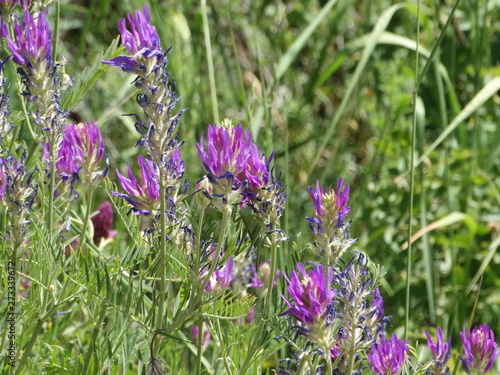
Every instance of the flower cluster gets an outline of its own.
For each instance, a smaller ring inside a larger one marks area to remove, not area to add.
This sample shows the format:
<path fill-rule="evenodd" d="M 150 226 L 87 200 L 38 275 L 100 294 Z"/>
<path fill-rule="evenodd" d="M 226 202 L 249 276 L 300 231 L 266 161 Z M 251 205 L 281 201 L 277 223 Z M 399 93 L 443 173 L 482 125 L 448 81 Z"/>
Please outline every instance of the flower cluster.
<path fill-rule="evenodd" d="M 463 329 L 460 335 L 463 345 L 465 355 L 461 357 L 463 368 L 469 375 L 476 374 L 484 374 L 490 371 L 493 367 L 495 360 L 500 354 L 497 343 L 495 341 L 495 337 L 493 332 L 485 323 L 470 330 Z"/>
<path fill-rule="evenodd" d="M 8 32 L 6 24 L 2 24 L 2 34 L 7 40 L 7 47 L 12 51 L 12 58 L 15 63 L 26 70 L 27 74 L 33 74 L 39 79 L 46 76 L 52 67 L 52 53 L 51 32 L 47 18 L 47 11 L 40 12 L 37 18 L 33 17 L 27 9 L 24 13 L 23 22 L 14 21 L 14 36 L 12 39 Z"/>
<path fill-rule="evenodd" d="M 150 24 L 150 14 L 148 6 L 144 5 L 142 11 L 136 10 L 135 15 L 129 14 L 127 18 L 131 29 L 127 29 L 127 20 L 122 18 L 119 22 L 119 28 L 122 42 L 130 56 L 120 56 L 113 58 L 109 61 L 103 61 L 104 64 L 121 67 L 125 71 L 140 75 L 146 73 L 150 67 L 148 62 L 155 58 L 155 63 L 161 63 L 164 58 L 160 44 L 160 40 L 155 27 Z"/>
<path fill-rule="evenodd" d="M 378 343 L 373 346 L 371 352 L 366 355 L 372 367 L 376 372 L 377 374 L 390 375 L 399 375 L 402 367 L 408 360 L 407 356 L 409 349 L 408 343 L 400 339 L 394 334 L 388 339 L 382 337 Z"/>
<path fill-rule="evenodd" d="M 206 148 L 204 144 L 204 134 L 203 132 L 200 141 L 196 146 L 198 150 L 199 157 L 209 174 L 209 179 L 221 193 L 227 196 L 234 190 L 241 192 L 258 192 L 261 188 L 266 187 L 269 181 L 269 165 L 271 158 L 268 162 L 263 155 L 259 155 L 258 147 L 253 143 L 251 134 L 248 130 L 244 130 L 241 123 L 234 127 L 229 120 L 225 120 L 221 126 L 213 125 L 208 125 Z M 234 200 L 242 198 L 238 195 L 234 196 Z"/>
<path fill-rule="evenodd" d="M 35 200 L 37 189 L 33 185 L 32 180 L 34 172 L 28 173 L 25 166 L 26 160 L 26 153 L 24 153 L 19 160 L 11 155 L 5 158 L 0 158 L 0 199 L 6 206 L 11 215 L 11 220 L 10 227 L 7 228 L 9 233 L 7 240 L 14 242 L 14 249 L 20 249 L 26 243 L 28 224 L 28 215 Z"/>
<path fill-rule="evenodd" d="M 99 172 L 97 171 L 98 163 L 104 158 L 104 144 L 102 136 L 98 126 L 94 123 L 82 123 L 78 124 L 65 125 L 62 134 L 62 138 L 58 148 L 56 167 L 57 172 L 64 182 L 73 182 L 79 179 L 85 187 L 97 186 L 107 174 L 108 167 Z M 48 164 L 50 160 L 50 145 L 47 143 L 42 143 L 44 150 L 44 159 Z M 82 175 L 79 177 L 80 170 Z"/>
<path fill-rule="evenodd" d="M 427 375 L 449 375 L 450 371 L 447 363 L 451 355 L 451 337 L 446 341 L 444 341 L 441 327 L 437 327 L 436 341 L 434 341 L 428 331 L 424 331 L 427 338 L 427 344 L 431 352 L 432 357 L 432 361 L 427 371 Z"/>
<path fill-rule="evenodd" d="M 323 339 L 327 328 L 332 322 L 334 311 L 335 297 L 338 291 L 332 287 L 333 279 L 333 273 L 330 267 L 326 269 L 321 265 L 317 265 L 308 273 L 300 262 L 296 264 L 301 276 L 293 269 L 290 279 L 285 275 L 288 285 L 287 289 L 293 301 L 289 301 L 283 295 L 282 297 L 289 308 L 285 313 L 293 315 L 297 320 L 302 331 L 308 335 L 319 339 Z"/>
<path fill-rule="evenodd" d="M 318 248 L 322 255 L 326 257 L 330 263 L 335 263 L 350 246 L 358 240 L 350 239 L 350 222 L 345 222 L 346 217 L 350 210 L 350 206 L 348 206 L 349 196 L 349 183 L 344 184 L 344 178 L 339 178 L 337 185 L 337 191 L 331 188 L 326 192 L 320 185 L 318 180 L 316 184 L 316 190 L 310 187 L 309 189 L 316 216 L 307 218 L 315 239 L 315 246 Z"/>

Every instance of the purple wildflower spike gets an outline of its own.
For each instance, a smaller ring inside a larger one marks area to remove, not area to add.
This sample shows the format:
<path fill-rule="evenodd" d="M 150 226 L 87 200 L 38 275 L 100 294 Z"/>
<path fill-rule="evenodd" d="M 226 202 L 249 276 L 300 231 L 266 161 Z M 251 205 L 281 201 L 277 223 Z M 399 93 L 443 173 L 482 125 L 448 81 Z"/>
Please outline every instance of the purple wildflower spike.
<path fill-rule="evenodd" d="M 119 24 L 119 28 L 122 42 L 128 52 L 133 57 L 125 56 L 120 56 L 113 58 L 109 61 L 101 61 L 104 64 L 121 67 L 124 71 L 133 72 L 139 74 L 144 70 L 145 63 L 155 57 L 157 63 L 161 63 L 164 59 L 160 43 L 160 39 L 154 26 L 150 25 L 150 14 L 148 6 L 144 5 L 142 11 L 137 10 L 134 15 L 129 13 L 127 17 L 129 23 L 130 29 L 127 29 L 127 19 L 120 19 Z"/>
<path fill-rule="evenodd" d="M 349 184 L 344 182 L 344 178 L 339 178 L 337 185 L 337 191 L 330 187 L 327 192 L 320 185 L 318 180 L 316 184 L 316 190 L 309 186 L 309 190 L 316 216 L 307 218 L 312 232 L 315 237 L 315 245 L 319 249 L 322 256 L 326 257 L 330 264 L 335 263 L 342 254 L 357 240 L 350 237 L 350 222 L 345 223 L 345 219 L 350 210 L 350 206 L 348 206 L 349 196 Z"/>
<path fill-rule="evenodd" d="M 380 341 L 372 346 L 371 352 L 366 355 L 372 367 L 378 374 L 389 375 L 398 375 L 403 364 L 407 363 L 407 358 L 406 356 L 409 350 L 408 344 L 404 341 L 399 339 L 394 333 L 393 336 L 387 340 L 383 336 Z"/>
<path fill-rule="evenodd" d="M 93 178 L 92 174 L 95 169 L 104 156 L 104 144 L 102 136 L 98 126 L 94 123 L 83 123 L 77 124 L 65 125 L 62 133 L 62 137 L 57 154 L 56 168 L 60 176 L 67 182 L 83 168 L 88 176 L 84 176 L 84 183 L 90 183 L 86 177 Z M 50 159 L 50 144 L 41 142 L 44 150 L 44 160 L 48 163 Z M 107 169 L 101 175 L 100 181 L 107 174 Z"/>
<path fill-rule="evenodd" d="M 384 301 L 380 293 L 380 292 L 379 288 L 375 288 L 374 296 L 372 302 L 372 307 L 376 308 L 375 309 L 375 312 L 374 317 L 376 321 L 380 321 L 383 318 L 384 314 Z"/>
<path fill-rule="evenodd" d="M 210 279 L 205 288 L 205 291 L 210 292 L 217 292 L 226 288 L 230 284 L 234 277 L 233 268 L 233 258 L 234 257 L 230 256 L 227 261 L 220 269 L 215 271 L 212 275 Z"/>
<path fill-rule="evenodd" d="M 200 158 L 208 172 L 220 179 L 225 178 L 229 175 L 234 178 L 234 184 L 237 189 L 247 182 L 248 188 L 252 190 L 257 190 L 267 185 L 269 181 L 269 168 L 268 163 L 264 157 L 259 154 L 257 146 L 253 144 L 251 134 L 248 130 L 244 130 L 240 124 L 233 128 L 230 124 L 225 126 L 209 125 L 207 135 L 207 146 L 205 150 L 203 138 L 203 132 L 199 143 L 196 145 Z"/>
<path fill-rule="evenodd" d="M 104 155 L 104 144 L 102 136 L 98 126 L 93 122 L 91 123 L 87 123 L 73 124 L 65 127 L 63 134 L 65 137 L 66 142 L 74 142 L 76 146 L 82 150 L 84 164 L 88 166 L 91 169 L 95 168 L 102 159 Z"/>
<path fill-rule="evenodd" d="M 47 10 L 39 13 L 36 20 L 26 9 L 23 22 L 14 21 L 14 38 L 11 38 L 7 31 L 6 25 L 2 24 L 2 34 L 7 40 L 7 45 L 11 52 L 13 61 L 17 64 L 31 72 L 48 72 L 52 66 L 52 51 L 51 32 L 47 17 Z"/>
<path fill-rule="evenodd" d="M 333 276 L 332 269 L 329 267 L 326 271 L 322 265 L 315 265 L 313 269 L 308 274 L 301 263 L 297 263 L 297 267 L 302 275 L 301 279 L 295 270 L 292 271 L 291 280 L 285 275 L 288 285 L 288 291 L 293 301 L 288 301 L 282 294 L 282 297 L 290 309 L 284 314 L 291 314 L 296 317 L 298 321 L 304 325 L 308 325 L 319 330 L 330 323 L 329 319 L 333 310 L 334 298 L 336 295 L 336 290 L 332 288 Z"/>
<path fill-rule="evenodd" d="M 427 338 L 427 345 L 431 351 L 433 360 L 441 362 L 444 364 L 448 361 L 451 355 L 451 336 L 446 343 L 444 340 L 441 327 L 437 327 L 436 340 L 435 343 L 428 331 L 424 331 Z"/>
<path fill-rule="evenodd" d="M 128 172 L 129 178 L 124 177 L 117 171 L 118 178 L 122 187 L 128 194 L 113 192 L 114 195 L 123 198 L 133 206 L 132 210 L 134 211 L 136 215 L 141 214 L 149 215 L 159 207 L 160 191 L 158 175 L 158 166 L 153 162 L 139 155 L 138 159 L 138 163 L 140 167 L 142 176 L 142 184 L 140 184 L 134 176 L 129 165 Z"/>
<path fill-rule="evenodd" d="M 167 178 L 166 185 L 169 186 L 175 186 L 179 185 L 180 181 L 181 181 L 185 171 L 185 167 L 184 162 L 181 158 L 180 149 L 177 147 L 168 161 L 163 161 L 164 170 L 166 171 L 166 180 Z"/>
<path fill-rule="evenodd" d="M 339 178 L 337 185 L 337 192 L 330 187 L 329 191 L 325 193 L 324 188 L 319 185 L 319 181 L 317 181 L 315 191 L 311 186 L 309 189 L 316 216 L 323 220 L 323 226 L 328 225 L 334 225 L 338 228 L 343 227 L 345 218 L 350 211 L 350 207 L 347 206 L 349 198 L 349 185 L 347 182 L 344 186 L 344 178 Z"/>
<path fill-rule="evenodd" d="M 470 330 L 463 329 L 460 335 L 463 344 L 465 355 L 465 357 L 460 356 L 463 368 L 465 372 L 470 375 L 475 374 L 484 374 L 490 371 L 493 367 L 496 358 L 500 355 L 500 351 L 495 340 L 494 333 L 485 323 Z"/>

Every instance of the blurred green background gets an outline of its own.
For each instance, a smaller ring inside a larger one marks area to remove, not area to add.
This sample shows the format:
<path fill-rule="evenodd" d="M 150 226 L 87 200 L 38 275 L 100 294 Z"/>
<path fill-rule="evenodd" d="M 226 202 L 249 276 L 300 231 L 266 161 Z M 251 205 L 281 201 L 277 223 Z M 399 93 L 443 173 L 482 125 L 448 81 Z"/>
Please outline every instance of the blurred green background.
<path fill-rule="evenodd" d="M 117 20 L 148 3 L 164 48 L 170 47 L 169 70 L 182 98 L 176 109 L 190 108 L 182 117 L 181 139 L 186 142 L 181 151 L 193 186 L 204 173 L 194 146 L 208 125 L 228 118 L 252 130 L 254 140 L 268 156 L 274 150 L 276 171 L 280 171 L 289 194 L 283 227 L 292 240 L 312 240 L 305 217 L 314 214 L 307 189 L 319 179 L 322 186 L 335 185 L 340 176 L 350 181 L 352 236 L 360 239 L 355 248 L 366 252 L 373 262 L 382 265 L 387 273 L 381 290 L 394 328 L 404 325 L 404 313 L 407 251 L 403 246 L 408 239 L 411 196 L 413 196 L 412 233 L 427 229 L 412 245 L 410 332 L 422 341 L 424 328 L 440 325 L 458 341 L 458 331 L 467 324 L 487 323 L 500 336 L 500 256 L 496 253 L 500 223 L 500 128 L 500 98 L 495 85 L 484 104 L 472 102 L 473 112 L 455 125 L 453 121 L 484 86 L 500 76 L 500 0 L 461 1 L 450 21 L 453 1 L 420 1 L 405 2 L 403 8 L 391 8 L 392 1 L 221 1 L 129 1 L 93 0 L 89 1 L 61 1 L 59 61 L 63 62 L 66 74 L 77 78 L 86 67 L 98 66 L 101 55 L 118 35 Z M 72 110 L 73 119 L 98 122 L 104 134 L 111 161 L 110 179 L 116 181 L 115 167 L 124 172 L 126 164 L 136 164 L 138 136 L 132 119 L 121 114 L 138 112 L 131 76 L 116 68 L 102 67 L 102 75 L 84 98 Z M 415 168 L 413 185 L 409 175 L 413 125 L 415 129 L 415 160 L 447 129 L 452 131 Z M 415 105 L 416 76 L 420 80 Z M 433 58 L 429 65 L 427 57 L 433 50 Z M 54 17 L 53 6 L 48 13 Z"/>

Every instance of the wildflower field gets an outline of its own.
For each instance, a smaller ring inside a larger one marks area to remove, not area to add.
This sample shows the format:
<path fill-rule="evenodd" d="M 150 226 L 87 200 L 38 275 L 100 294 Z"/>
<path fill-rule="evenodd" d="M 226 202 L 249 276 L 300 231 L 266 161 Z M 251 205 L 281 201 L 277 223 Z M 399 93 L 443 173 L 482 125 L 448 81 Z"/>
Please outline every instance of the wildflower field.
<path fill-rule="evenodd" d="M 500 243 L 500 1 L 330 1 L 114 1 L 0 0 L 0 362 L 0 374 L 160 374 L 403 375 L 500 374 L 500 256 L 496 253 Z"/>

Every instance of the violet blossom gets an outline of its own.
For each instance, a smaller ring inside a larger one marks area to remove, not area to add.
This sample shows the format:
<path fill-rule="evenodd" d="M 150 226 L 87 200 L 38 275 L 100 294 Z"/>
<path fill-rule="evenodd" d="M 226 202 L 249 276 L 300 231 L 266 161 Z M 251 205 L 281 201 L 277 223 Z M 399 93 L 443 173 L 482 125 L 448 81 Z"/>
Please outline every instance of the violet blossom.
<path fill-rule="evenodd" d="M 409 350 L 407 342 L 400 340 L 394 333 L 391 338 L 387 339 L 383 336 L 379 342 L 373 345 L 371 351 L 366 355 L 372 367 L 378 374 L 389 375 L 395 375 L 399 374 L 402 367 L 407 361 L 407 354 Z"/>
<path fill-rule="evenodd" d="M 32 73 L 36 72 L 42 75 L 48 73 L 52 66 L 52 44 L 51 37 L 52 35 L 47 17 L 47 10 L 40 12 L 35 19 L 27 9 L 24 14 L 23 22 L 14 21 L 14 36 L 12 39 L 7 30 L 7 25 L 2 23 L 2 34 L 7 40 L 7 47 L 11 50 L 13 61 L 20 66 L 27 69 L 28 72 Z"/>
<path fill-rule="evenodd" d="M 129 178 L 124 177 L 117 171 L 118 178 L 121 185 L 127 194 L 112 192 L 115 196 L 122 197 L 134 207 L 132 209 L 136 215 L 141 214 L 150 215 L 159 208 L 160 200 L 160 189 L 158 175 L 158 166 L 153 162 L 147 159 L 144 159 L 142 155 L 139 155 L 138 159 L 138 163 L 141 170 L 142 182 L 140 185 L 135 177 L 130 166 L 128 166 L 128 172 Z"/>
<path fill-rule="evenodd" d="M 120 66 L 122 70 L 139 74 L 144 72 L 146 67 L 145 64 L 149 61 L 153 61 L 157 63 L 163 62 L 164 58 L 161 48 L 160 39 L 155 27 L 150 24 L 150 14 L 148 6 L 144 5 L 142 11 L 137 10 L 134 15 L 129 13 L 126 19 L 120 19 L 119 24 L 119 28 L 122 42 L 130 56 L 120 56 L 113 58 L 109 61 L 102 61 L 103 64 L 114 66 Z M 127 30 L 127 19 L 130 27 Z"/>
<path fill-rule="evenodd" d="M 200 159 L 208 172 L 217 179 L 227 179 L 230 183 L 229 188 L 233 187 L 237 189 L 241 187 L 246 183 L 249 190 L 257 190 L 267 185 L 269 181 L 269 163 L 264 156 L 260 156 L 256 145 L 252 143 L 252 137 L 249 131 L 243 129 L 240 123 L 234 128 L 229 121 L 225 121 L 222 126 L 209 125 L 207 133 L 207 144 L 205 149 L 204 140 L 204 133 L 201 137 L 200 142 L 196 145 Z"/>
<path fill-rule="evenodd" d="M 76 180 L 79 172 L 83 169 L 84 176 L 81 176 L 82 184 L 88 187 L 100 183 L 107 173 L 107 167 L 101 172 L 94 173 L 98 165 L 104 155 L 104 144 L 102 136 L 98 126 L 94 123 L 81 123 L 77 124 L 65 125 L 63 129 L 61 141 L 57 153 L 56 170 L 65 182 Z M 44 158 L 45 162 L 49 163 L 50 157 L 50 144 L 41 142 L 44 150 Z"/>
<path fill-rule="evenodd" d="M 351 239 L 350 234 L 350 222 L 345 221 L 346 217 L 350 210 L 350 206 L 348 206 L 349 196 L 349 184 L 344 182 L 344 178 L 339 178 L 336 191 L 331 187 L 326 193 L 324 188 L 320 186 L 319 181 L 316 184 L 316 189 L 309 187 L 311 197 L 316 216 L 307 218 L 311 229 L 315 238 L 315 245 L 319 250 L 321 255 L 325 257 L 330 264 L 335 263 L 338 259 L 357 239 Z"/>
<path fill-rule="evenodd" d="M 300 262 L 296 264 L 301 276 L 293 269 L 290 279 L 285 275 L 288 285 L 287 289 L 293 301 L 290 301 L 282 295 L 282 297 L 289 308 L 285 313 L 293 315 L 303 326 L 313 329 L 321 329 L 330 324 L 331 317 L 335 301 L 334 301 L 337 291 L 332 288 L 333 277 L 333 273 L 330 267 L 326 269 L 321 265 L 315 265 L 313 269 L 308 273 Z"/>
<path fill-rule="evenodd" d="M 460 335 L 462 341 L 465 354 L 465 357 L 460 356 L 463 368 L 465 372 L 470 375 L 475 374 L 484 374 L 488 372 L 492 369 L 496 359 L 500 354 L 497 343 L 495 341 L 494 332 L 485 324 L 475 327 L 471 330 L 467 330 L 464 328 Z"/>
<path fill-rule="evenodd" d="M 205 291 L 210 292 L 217 292 L 222 290 L 226 288 L 230 284 L 234 277 L 233 268 L 233 258 L 231 255 L 227 260 L 225 264 L 217 270 L 213 272 L 210 279 L 206 285 Z"/>

